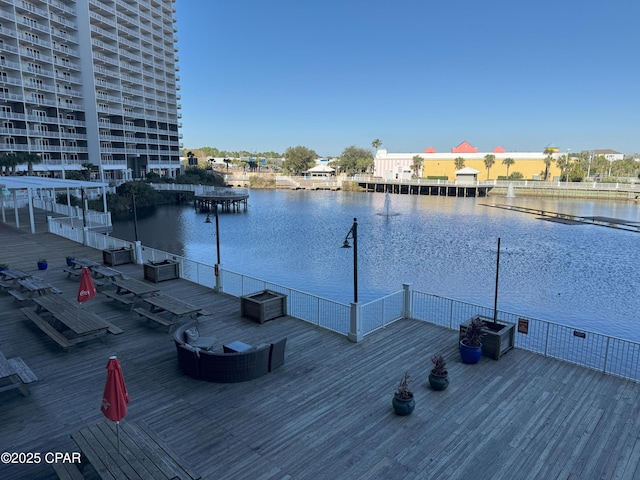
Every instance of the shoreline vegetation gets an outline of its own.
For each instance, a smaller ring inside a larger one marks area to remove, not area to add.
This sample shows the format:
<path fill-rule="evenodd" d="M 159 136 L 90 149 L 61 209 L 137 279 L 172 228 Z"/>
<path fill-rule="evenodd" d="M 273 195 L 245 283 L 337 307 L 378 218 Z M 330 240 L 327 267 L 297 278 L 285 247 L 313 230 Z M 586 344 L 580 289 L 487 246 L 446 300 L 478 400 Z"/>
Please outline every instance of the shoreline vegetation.
<path fill-rule="evenodd" d="M 127 182 L 117 187 L 115 194 L 107 193 L 107 207 L 115 220 L 126 220 L 133 217 L 133 199 L 135 195 L 136 212 L 140 219 L 153 215 L 156 207 L 162 205 L 182 204 L 190 200 L 190 194 L 183 192 L 169 192 L 157 191 L 148 183 L 170 183 L 219 186 L 226 187 L 225 176 L 222 172 L 212 169 L 205 169 L 198 167 L 192 167 L 174 179 L 160 176 L 154 173 L 149 173 L 146 179 Z M 640 201 L 640 195 L 631 195 L 623 188 L 618 195 L 612 195 L 611 190 L 606 190 L 608 182 L 601 182 L 602 188 L 573 190 L 565 187 L 556 187 L 548 185 L 549 182 L 541 182 L 540 187 L 533 184 L 526 187 L 517 187 L 515 196 L 530 197 L 546 197 L 579 198 L 615 201 Z M 277 189 L 275 172 L 252 172 L 241 174 L 245 183 L 245 188 L 254 189 Z M 345 179 L 340 182 L 340 190 L 354 192 L 367 192 L 357 182 Z M 495 185 L 487 196 L 503 196 L 507 194 L 508 185 Z M 90 210 L 103 211 L 102 198 L 87 201 Z M 71 206 L 81 206 L 81 198 L 71 195 Z M 67 203 L 66 195 L 60 194 L 57 199 L 57 203 Z"/>

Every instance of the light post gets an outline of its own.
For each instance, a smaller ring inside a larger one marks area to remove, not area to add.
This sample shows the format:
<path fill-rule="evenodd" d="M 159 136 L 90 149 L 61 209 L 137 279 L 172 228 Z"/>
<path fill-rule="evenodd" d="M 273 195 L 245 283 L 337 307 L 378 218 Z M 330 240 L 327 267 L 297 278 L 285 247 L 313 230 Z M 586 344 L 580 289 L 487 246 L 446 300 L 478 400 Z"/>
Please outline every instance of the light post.
<path fill-rule="evenodd" d="M 135 192 L 132 192 L 132 205 L 134 220 L 134 228 L 135 242 L 138 242 L 138 233 L 137 214 L 137 210 L 135 196 Z"/>
<path fill-rule="evenodd" d="M 219 273 L 220 263 L 220 245 L 219 226 L 218 207 L 217 202 L 214 202 L 215 231 L 216 241 L 217 262 L 214 266 L 214 271 L 216 280 L 216 284 L 215 291 L 219 293 L 222 289 L 221 280 Z M 206 216 L 205 223 L 211 223 L 210 215 Z"/>
<path fill-rule="evenodd" d="M 354 303 L 357 304 L 358 302 L 358 283 L 357 252 L 357 218 L 354 218 L 352 227 L 347 234 L 344 240 L 343 244 L 341 248 L 351 248 L 349 241 L 351 238 L 353 241 L 353 267 L 354 289 Z"/>

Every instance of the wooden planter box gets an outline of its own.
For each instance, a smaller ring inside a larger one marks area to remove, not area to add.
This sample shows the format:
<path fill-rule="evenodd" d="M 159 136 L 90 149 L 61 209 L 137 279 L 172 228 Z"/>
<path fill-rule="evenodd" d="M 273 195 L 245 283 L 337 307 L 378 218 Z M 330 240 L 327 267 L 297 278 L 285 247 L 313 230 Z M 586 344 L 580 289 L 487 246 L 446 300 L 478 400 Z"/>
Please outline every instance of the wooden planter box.
<path fill-rule="evenodd" d="M 476 315 L 464 323 L 460 325 L 460 331 L 459 338 L 461 341 L 463 333 L 474 318 L 479 318 L 483 320 L 488 329 L 488 333 L 482 337 L 482 351 L 484 355 L 497 360 L 508 351 L 514 347 L 515 337 L 515 323 L 499 321 L 495 325 L 492 318 L 480 315 Z"/>
<path fill-rule="evenodd" d="M 155 262 L 150 261 L 144 264 L 144 278 L 157 283 L 162 281 L 179 278 L 179 263 L 172 260 L 166 260 Z"/>
<path fill-rule="evenodd" d="M 261 324 L 265 322 L 287 314 L 287 296 L 270 290 L 263 290 L 263 291 L 240 297 L 241 303 L 241 315 L 251 318 Z"/>
<path fill-rule="evenodd" d="M 107 265 L 114 266 L 125 264 L 133 262 L 133 250 L 126 248 L 119 248 L 117 249 L 107 249 L 102 251 L 103 255 L 103 263 Z"/>

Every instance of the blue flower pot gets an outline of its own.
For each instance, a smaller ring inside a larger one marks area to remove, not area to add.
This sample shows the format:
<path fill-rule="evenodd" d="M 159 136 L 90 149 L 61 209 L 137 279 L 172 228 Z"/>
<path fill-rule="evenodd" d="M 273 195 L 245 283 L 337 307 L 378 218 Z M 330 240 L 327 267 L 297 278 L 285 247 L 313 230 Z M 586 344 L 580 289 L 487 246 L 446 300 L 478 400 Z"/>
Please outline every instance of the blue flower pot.
<path fill-rule="evenodd" d="M 471 347 L 464 344 L 460 340 L 460 352 L 463 363 L 468 364 L 475 364 L 479 361 L 482 354 L 482 346 L 476 347 Z"/>
<path fill-rule="evenodd" d="M 38 261 L 37 264 L 39 270 L 46 270 L 48 266 L 48 264 L 45 260 L 45 262 Z"/>

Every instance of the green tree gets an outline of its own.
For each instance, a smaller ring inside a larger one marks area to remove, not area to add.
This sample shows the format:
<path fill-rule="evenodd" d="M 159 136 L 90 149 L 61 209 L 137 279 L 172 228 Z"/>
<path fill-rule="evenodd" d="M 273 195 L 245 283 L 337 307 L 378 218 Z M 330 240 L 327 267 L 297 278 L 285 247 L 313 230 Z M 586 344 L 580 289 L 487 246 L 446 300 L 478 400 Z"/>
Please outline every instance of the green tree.
<path fill-rule="evenodd" d="M 371 144 L 374 150 L 377 151 L 382 144 L 382 142 L 377 138 L 373 140 Z"/>
<path fill-rule="evenodd" d="M 411 164 L 411 169 L 413 172 L 414 177 L 416 177 L 416 178 L 420 176 L 419 174 L 423 166 L 423 158 L 419 155 L 414 155 L 412 159 L 413 161 L 412 166 Z"/>
<path fill-rule="evenodd" d="M 507 170 L 506 171 L 506 175 L 508 179 L 509 177 L 509 170 L 511 166 L 515 164 L 515 160 L 514 159 L 509 157 L 510 158 L 505 158 L 502 162 L 502 164 L 506 165 Z"/>
<path fill-rule="evenodd" d="M 495 155 L 491 154 L 487 154 L 484 158 L 484 164 L 487 170 L 487 181 L 489 178 L 490 169 L 495 163 Z"/>
<path fill-rule="evenodd" d="M 90 181 L 91 179 L 91 172 L 97 170 L 98 168 L 97 166 L 90 162 L 85 162 L 80 165 L 83 167 L 82 173 L 83 177 L 83 180 Z"/>
<path fill-rule="evenodd" d="M 15 153 L 9 152 L 0 154 L 0 173 L 4 173 L 5 176 L 11 174 L 15 175 L 15 171 L 16 167 L 20 162 L 18 157 Z"/>
<path fill-rule="evenodd" d="M 544 181 L 548 181 L 550 171 L 550 167 L 553 160 L 553 155 L 555 152 L 555 150 L 547 148 L 543 152 L 545 156 L 544 160 L 545 168 L 543 175 L 543 179 Z"/>
<path fill-rule="evenodd" d="M 570 159 L 568 155 L 562 155 L 556 159 L 556 164 L 561 171 L 561 181 L 563 180 L 568 183 L 569 179 L 569 173 L 571 166 Z"/>
<path fill-rule="evenodd" d="M 465 167 L 465 161 L 463 157 L 457 157 L 454 159 L 454 163 L 456 170 L 459 170 Z"/>
<path fill-rule="evenodd" d="M 318 157 L 316 152 L 303 146 L 298 146 L 294 147 L 290 147 L 285 151 L 284 158 L 283 167 L 286 172 L 291 173 L 295 175 L 299 175 L 315 165 L 315 161 Z"/>
<path fill-rule="evenodd" d="M 28 152 L 19 152 L 14 155 L 17 157 L 17 164 L 27 164 L 27 175 L 33 175 L 33 165 L 41 163 L 42 160 L 40 156 L 34 153 Z"/>
<path fill-rule="evenodd" d="M 346 172 L 347 174 L 351 175 L 368 171 L 373 168 L 374 164 L 373 154 L 369 150 L 356 147 L 357 146 L 349 146 L 344 150 L 339 158 L 338 163 L 342 171 Z"/>

